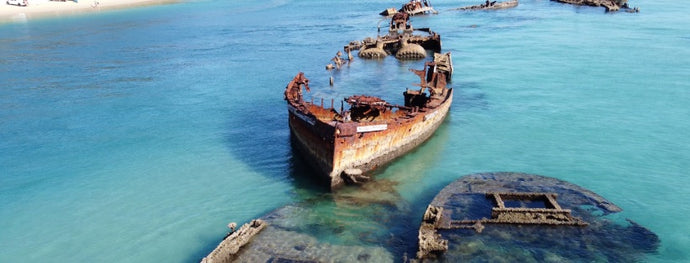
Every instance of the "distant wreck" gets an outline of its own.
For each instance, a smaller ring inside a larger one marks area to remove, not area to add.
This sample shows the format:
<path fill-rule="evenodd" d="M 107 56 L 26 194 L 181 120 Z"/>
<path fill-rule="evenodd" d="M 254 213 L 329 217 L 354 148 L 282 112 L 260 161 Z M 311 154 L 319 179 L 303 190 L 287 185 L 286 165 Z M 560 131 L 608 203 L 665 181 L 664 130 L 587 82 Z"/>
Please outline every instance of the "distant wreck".
<path fill-rule="evenodd" d="M 391 18 L 389 26 L 388 34 L 374 38 L 367 38 L 362 41 L 353 41 L 344 47 L 344 51 L 349 52 L 353 50 L 359 50 L 359 57 L 369 59 L 381 59 L 393 53 L 398 59 L 422 59 L 426 57 L 428 49 L 434 52 L 441 52 L 441 36 L 427 28 L 421 28 L 417 29 L 413 28 L 409 21 L 409 14 L 402 12 L 398 12 Z M 415 31 L 425 32 L 425 35 L 412 34 Z"/>
<path fill-rule="evenodd" d="M 399 12 L 402 12 L 412 16 L 416 15 L 429 14 L 436 14 L 438 13 L 431 5 L 428 0 L 411 0 L 410 2 L 403 4 L 402 8 L 397 10 L 393 7 L 387 9 L 380 13 L 380 15 L 385 16 L 392 16 Z"/>
<path fill-rule="evenodd" d="M 555 262 L 572 261 L 584 262 L 603 261 L 638 262 L 643 258 L 645 253 L 653 253 L 659 247 L 659 239 L 655 234 L 630 220 L 624 223 L 611 221 L 603 216 L 619 212 L 621 209 L 595 193 L 569 183 L 552 178 L 519 173 L 502 172 L 477 174 L 463 177 L 445 187 L 428 206 L 419 229 L 417 258 L 426 260 L 435 259 L 442 261 L 462 262 L 479 257 L 487 261 L 527 262 L 534 261 L 538 262 L 551 261 Z"/>
<path fill-rule="evenodd" d="M 409 151 L 428 139 L 444 120 L 452 102 L 453 89 L 446 87 L 448 78 L 446 74 L 452 73 L 450 53 L 438 55 L 436 61 L 426 62 L 423 70 L 410 70 L 420 77 L 419 89 L 408 89 L 403 92 L 405 105 L 393 105 L 377 97 L 358 95 L 348 97 L 343 100 L 349 105 L 349 110 L 341 106 L 340 112 L 335 109 L 331 100 L 331 108 L 324 107 L 322 100 L 320 105 L 305 101 L 302 94 L 302 87 L 310 91 L 308 79 L 300 71 L 287 86 L 284 92 L 289 114 L 289 126 L 296 149 L 309 159 L 309 163 L 329 182 L 332 189 L 347 183 L 359 183 L 370 179 L 365 173 Z"/>
<path fill-rule="evenodd" d="M 456 10 L 494 10 L 512 8 L 518 6 L 519 3 L 518 0 L 513 0 L 502 2 L 492 1 L 486 0 L 486 2 L 481 4 L 477 5 L 468 6 L 455 9 Z"/>
<path fill-rule="evenodd" d="M 563 3 L 584 6 L 582 5 L 598 7 L 600 6 L 604 6 L 607 12 L 613 12 L 621 10 L 625 10 L 627 12 L 635 13 L 639 12 L 639 8 L 635 7 L 634 8 L 630 8 L 627 2 L 629 0 L 551 0 L 558 2 Z"/>

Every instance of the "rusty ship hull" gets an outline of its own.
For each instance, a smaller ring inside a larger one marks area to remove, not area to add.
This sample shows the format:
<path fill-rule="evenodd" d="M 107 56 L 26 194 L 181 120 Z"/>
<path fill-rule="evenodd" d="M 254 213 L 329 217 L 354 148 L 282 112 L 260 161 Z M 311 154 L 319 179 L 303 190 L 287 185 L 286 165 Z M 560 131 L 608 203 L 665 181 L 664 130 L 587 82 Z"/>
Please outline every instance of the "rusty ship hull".
<path fill-rule="evenodd" d="M 381 100 L 372 102 L 370 97 L 351 99 L 353 120 L 347 120 L 343 113 L 338 113 L 334 108 L 328 108 L 301 100 L 301 93 L 299 103 L 288 101 L 289 125 L 294 146 L 307 160 L 320 176 L 329 181 L 332 190 L 346 183 L 358 183 L 369 178 L 364 173 L 387 163 L 413 149 L 431 137 L 444 120 L 452 103 L 453 89 L 445 87 L 446 76 L 440 73 L 428 79 L 435 83 L 442 82 L 442 88 L 436 88 L 433 96 L 427 96 L 422 91 L 410 90 L 405 92 L 406 106 L 387 105 Z M 374 118 L 357 118 L 359 107 L 378 105 L 384 109 Z M 429 86 L 421 75 L 423 86 Z M 397 107 L 397 112 L 391 109 Z"/>

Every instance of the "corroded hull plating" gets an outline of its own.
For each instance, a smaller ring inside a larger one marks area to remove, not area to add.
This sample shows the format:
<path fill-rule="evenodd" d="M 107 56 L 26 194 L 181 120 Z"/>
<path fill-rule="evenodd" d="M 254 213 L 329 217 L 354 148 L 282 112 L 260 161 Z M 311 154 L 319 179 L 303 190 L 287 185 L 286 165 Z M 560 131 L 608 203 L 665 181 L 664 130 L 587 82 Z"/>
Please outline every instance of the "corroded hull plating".
<path fill-rule="evenodd" d="M 322 105 L 316 105 L 303 99 L 302 87 L 309 91 L 309 80 L 300 72 L 287 86 L 285 90 L 293 147 L 307 157 L 307 162 L 325 179 L 330 183 L 331 188 L 335 188 L 345 183 L 359 183 L 370 178 L 365 173 L 394 159 L 416 147 L 428 139 L 444 120 L 452 103 L 453 90 L 446 87 L 448 68 L 452 68 L 449 53 L 442 55 L 444 59 L 436 59 L 425 64 L 424 70 L 410 70 L 420 77 L 419 90 L 407 89 L 404 93 L 405 105 L 393 105 L 377 97 L 357 95 L 344 98 L 350 109 L 337 111 L 332 107 L 326 108 Z"/>
<path fill-rule="evenodd" d="M 333 168 L 333 156 L 335 127 L 322 123 L 314 118 L 312 119 L 296 110 L 293 106 L 288 105 L 289 120 L 289 124 L 291 132 L 291 136 L 294 143 L 293 146 L 297 146 L 297 150 L 308 157 L 308 164 L 319 172 L 319 176 L 324 175 L 329 175 Z M 329 178 L 322 178 L 331 181 L 333 181 Z"/>
<path fill-rule="evenodd" d="M 453 90 L 449 89 L 446 101 L 436 108 L 421 112 L 415 116 L 400 122 L 377 124 L 352 123 L 356 130 L 381 129 L 385 126 L 385 130 L 365 132 L 359 132 L 350 136 L 342 136 L 336 135 L 336 130 L 347 123 L 328 124 L 303 114 L 288 105 L 289 123 L 293 138 L 298 143 L 299 151 L 308 155 L 311 165 L 322 174 L 327 176 L 331 183 L 331 188 L 335 188 L 345 183 L 341 175 L 346 169 L 355 168 L 365 172 L 376 168 L 408 152 L 430 138 L 445 118 L 452 103 Z"/>
<path fill-rule="evenodd" d="M 359 169 L 363 171 L 369 171 L 398 157 L 408 152 L 430 138 L 445 118 L 452 102 L 452 89 L 450 89 L 445 102 L 435 109 L 431 109 L 399 123 L 389 123 L 386 130 L 371 132 L 359 133 L 354 136 L 336 138 L 333 162 L 333 169 L 330 175 L 331 178 L 340 178 L 339 175 L 346 169 L 351 167 Z"/>

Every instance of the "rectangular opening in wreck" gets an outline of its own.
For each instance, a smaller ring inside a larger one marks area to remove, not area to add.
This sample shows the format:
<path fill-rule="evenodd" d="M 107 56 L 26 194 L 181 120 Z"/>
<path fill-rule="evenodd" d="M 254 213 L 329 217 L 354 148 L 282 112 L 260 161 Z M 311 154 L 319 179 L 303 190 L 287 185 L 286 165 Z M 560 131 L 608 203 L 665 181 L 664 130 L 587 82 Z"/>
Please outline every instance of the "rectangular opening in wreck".
<path fill-rule="evenodd" d="M 448 223 L 447 228 L 471 228 L 480 233 L 484 229 L 483 224 L 533 224 L 556 225 L 566 225 L 585 226 L 589 224 L 578 218 L 572 216 L 570 209 L 562 209 L 556 200 L 558 195 L 554 193 L 522 192 L 490 192 L 485 194 L 484 200 L 491 205 L 491 216 L 478 219 L 446 220 Z M 455 204 L 451 204 L 455 212 L 460 207 L 460 213 L 467 213 L 469 208 L 479 209 L 479 206 L 466 206 L 467 199 L 463 199 Z"/>
<path fill-rule="evenodd" d="M 486 196 L 492 200 L 496 208 L 502 209 L 507 208 L 515 208 L 538 209 L 561 209 L 556 200 L 556 195 L 552 193 L 490 193 Z"/>
<path fill-rule="evenodd" d="M 544 200 L 504 200 L 504 204 L 506 208 L 547 208 L 546 204 L 545 204 Z"/>
<path fill-rule="evenodd" d="M 494 206 L 494 204 L 482 194 L 470 193 L 459 193 L 457 194 L 453 194 L 448 200 L 447 205 L 451 207 L 455 207 L 458 214 L 464 215 L 464 219 L 490 218 L 492 209 Z"/>

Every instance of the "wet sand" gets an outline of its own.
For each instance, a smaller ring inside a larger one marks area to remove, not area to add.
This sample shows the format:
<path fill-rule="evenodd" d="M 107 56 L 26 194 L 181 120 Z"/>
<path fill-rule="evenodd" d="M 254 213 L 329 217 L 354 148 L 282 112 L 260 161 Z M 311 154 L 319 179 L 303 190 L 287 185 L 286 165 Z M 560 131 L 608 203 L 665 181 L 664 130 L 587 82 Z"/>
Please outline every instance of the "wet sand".
<path fill-rule="evenodd" d="M 5 0 L 0 3 L 0 24 L 11 22 L 22 22 L 31 19 L 69 15 L 80 14 L 103 11 L 104 10 L 119 9 L 180 2 L 179 0 L 83 0 L 78 2 L 70 1 L 61 2 L 55 1 L 33 1 L 29 0 L 29 4 L 25 6 L 8 5 Z"/>

